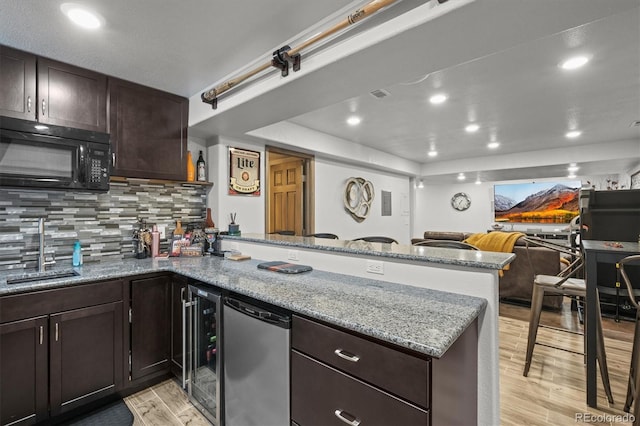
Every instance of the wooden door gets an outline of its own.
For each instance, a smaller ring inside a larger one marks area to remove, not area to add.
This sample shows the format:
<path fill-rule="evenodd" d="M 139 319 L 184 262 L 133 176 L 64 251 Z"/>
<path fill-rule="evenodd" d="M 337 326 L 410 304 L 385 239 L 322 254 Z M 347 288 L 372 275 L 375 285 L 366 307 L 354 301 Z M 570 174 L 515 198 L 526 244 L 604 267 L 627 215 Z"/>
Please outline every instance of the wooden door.
<path fill-rule="evenodd" d="M 32 424 L 46 419 L 48 415 L 48 349 L 47 315 L 8 323 L 0 325 L 0 424 L 4 425 L 16 422 L 22 419 L 25 424 Z"/>
<path fill-rule="evenodd" d="M 49 325 L 50 361 L 50 416 L 55 416 L 116 392 L 122 387 L 122 357 L 123 347 L 122 302 L 113 302 L 51 315 Z"/>
<path fill-rule="evenodd" d="M 161 372 L 168 372 L 170 364 L 170 321 L 171 281 L 169 276 L 160 276 L 151 278 L 131 280 L 131 380 L 133 381 L 151 374 Z"/>
<path fill-rule="evenodd" d="M 43 58 L 38 58 L 37 70 L 38 74 L 38 101 L 36 107 L 38 114 L 38 121 L 45 123 L 102 132 L 107 132 L 106 119 L 106 109 L 107 81 L 105 75 L 77 67 Z"/>
<path fill-rule="evenodd" d="M 270 205 L 269 218 L 269 232 L 290 231 L 294 231 L 296 235 L 303 235 L 303 168 L 304 160 L 300 159 L 293 160 L 270 165 L 269 188 Z"/>
<path fill-rule="evenodd" d="M 36 120 L 36 56 L 26 52 L 20 51 L 3 46 L 0 46 L 0 115 L 5 116 L 30 120 Z"/>
<path fill-rule="evenodd" d="M 187 133 L 188 119 L 188 99 L 118 79 L 109 78 L 110 111 L 109 126 L 114 157 L 113 174 L 119 176 L 156 179 L 186 180 Z"/>

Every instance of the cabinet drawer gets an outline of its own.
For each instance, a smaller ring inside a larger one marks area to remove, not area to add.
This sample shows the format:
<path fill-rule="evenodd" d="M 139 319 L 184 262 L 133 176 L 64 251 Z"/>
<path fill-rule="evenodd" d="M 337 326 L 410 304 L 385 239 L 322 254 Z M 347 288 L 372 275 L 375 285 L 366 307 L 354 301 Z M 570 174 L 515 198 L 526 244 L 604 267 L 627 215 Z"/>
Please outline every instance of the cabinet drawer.
<path fill-rule="evenodd" d="M 354 424 L 373 425 L 429 425 L 429 412 L 404 402 L 397 398 L 325 365 L 294 350 L 291 357 L 291 413 L 292 421 L 302 426 L 339 426 L 343 426 L 348 420 Z M 340 415 L 346 420 L 341 420 Z"/>
<path fill-rule="evenodd" d="M 123 282 L 119 280 L 82 284 L 70 287 L 59 288 L 5 296 L 0 298 L 0 323 L 19 320 L 31 317 L 80 308 L 106 303 L 115 302 L 123 300 Z"/>
<path fill-rule="evenodd" d="M 294 316 L 292 328 L 292 347 L 299 351 L 374 385 L 378 386 L 391 393 L 406 399 L 425 408 L 429 408 L 430 369 L 431 361 L 417 357 L 342 331 L 314 322 L 298 316 Z"/>

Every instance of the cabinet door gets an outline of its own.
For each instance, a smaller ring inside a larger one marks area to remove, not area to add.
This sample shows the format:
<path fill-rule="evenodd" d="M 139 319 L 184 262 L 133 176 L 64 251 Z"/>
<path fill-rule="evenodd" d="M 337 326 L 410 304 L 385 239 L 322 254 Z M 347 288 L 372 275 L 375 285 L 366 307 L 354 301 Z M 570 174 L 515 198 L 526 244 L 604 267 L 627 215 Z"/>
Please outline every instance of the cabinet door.
<path fill-rule="evenodd" d="M 170 350 L 170 290 L 171 280 L 169 276 L 161 276 L 131 281 L 131 378 L 132 382 L 151 373 L 167 372 L 169 368 Z"/>
<path fill-rule="evenodd" d="M 43 316 L 0 325 L 0 424 L 4 425 L 22 420 L 26 424 L 36 423 L 47 418 L 48 388 L 47 366 L 48 358 L 48 348 L 47 317 Z"/>
<path fill-rule="evenodd" d="M 29 53 L 20 51 L 3 46 L 0 46 L 0 115 L 30 120 L 35 120 L 36 116 L 36 56 Z"/>
<path fill-rule="evenodd" d="M 39 57 L 37 66 L 38 74 L 38 121 L 45 123 L 102 132 L 106 132 L 106 97 L 107 91 L 106 76 L 95 72 Z"/>
<path fill-rule="evenodd" d="M 188 99 L 124 81 L 110 78 L 109 83 L 110 110 L 109 119 L 112 147 L 115 156 L 113 174 L 118 176 L 177 180 L 186 180 L 186 157 L 188 114 Z"/>
<path fill-rule="evenodd" d="M 122 355 L 123 347 L 122 302 L 115 302 L 50 315 L 49 331 L 50 353 L 50 413 L 54 416 L 118 391 L 122 386 Z"/>
<path fill-rule="evenodd" d="M 183 327 L 184 329 L 183 308 L 183 302 L 186 298 L 187 278 L 180 276 L 174 276 L 172 281 L 171 300 L 171 367 L 172 371 L 180 380 L 184 380 L 183 373 L 183 362 L 186 342 L 184 340 Z"/>

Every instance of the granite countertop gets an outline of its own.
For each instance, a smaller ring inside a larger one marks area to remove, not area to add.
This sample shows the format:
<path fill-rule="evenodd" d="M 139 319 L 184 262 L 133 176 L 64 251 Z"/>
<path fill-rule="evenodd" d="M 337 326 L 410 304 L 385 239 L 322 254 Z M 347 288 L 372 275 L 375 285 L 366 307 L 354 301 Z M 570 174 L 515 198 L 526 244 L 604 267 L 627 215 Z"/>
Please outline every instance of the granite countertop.
<path fill-rule="evenodd" d="M 61 287 L 99 280 L 116 279 L 141 274 L 164 271 L 177 273 L 223 289 L 264 301 L 297 313 L 348 329 L 434 357 L 441 357 L 451 345 L 484 310 L 487 304 L 486 299 L 315 270 L 311 272 L 293 275 L 281 274 L 257 268 L 258 260 L 250 260 L 237 262 L 218 257 L 205 256 L 192 258 L 146 259 L 130 259 L 114 262 L 88 264 L 75 269 L 81 275 L 70 277 L 25 283 L 7 284 L 7 278 L 17 272 L 5 271 L 0 274 L 0 296 L 17 293 Z"/>
<path fill-rule="evenodd" d="M 381 243 L 375 243 L 362 241 L 338 240 L 309 237 L 289 236 L 274 234 L 244 234 L 240 236 L 223 235 L 221 239 L 243 241 L 255 243 L 269 244 L 350 254 L 374 256 L 428 263 L 442 264 L 477 268 L 498 270 L 503 268 L 515 259 L 515 254 L 509 253 L 468 250 Z"/>

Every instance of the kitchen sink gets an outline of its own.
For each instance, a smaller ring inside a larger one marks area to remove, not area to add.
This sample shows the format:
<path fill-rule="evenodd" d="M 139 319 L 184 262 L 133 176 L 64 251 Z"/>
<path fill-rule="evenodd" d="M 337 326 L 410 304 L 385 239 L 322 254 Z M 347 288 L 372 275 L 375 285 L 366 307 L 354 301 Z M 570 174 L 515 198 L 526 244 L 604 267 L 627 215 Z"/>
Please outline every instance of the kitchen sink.
<path fill-rule="evenodd" d="M 47 280 L 70 277 L 77 276 L 81 274 L 73 269 L 67 269 L 69 270 L 49 271 L 39 272 L 25 273 L 18 275 L 9 276 L 7 279 L 7 284 L 14 284 L 31 282 Z"/>

